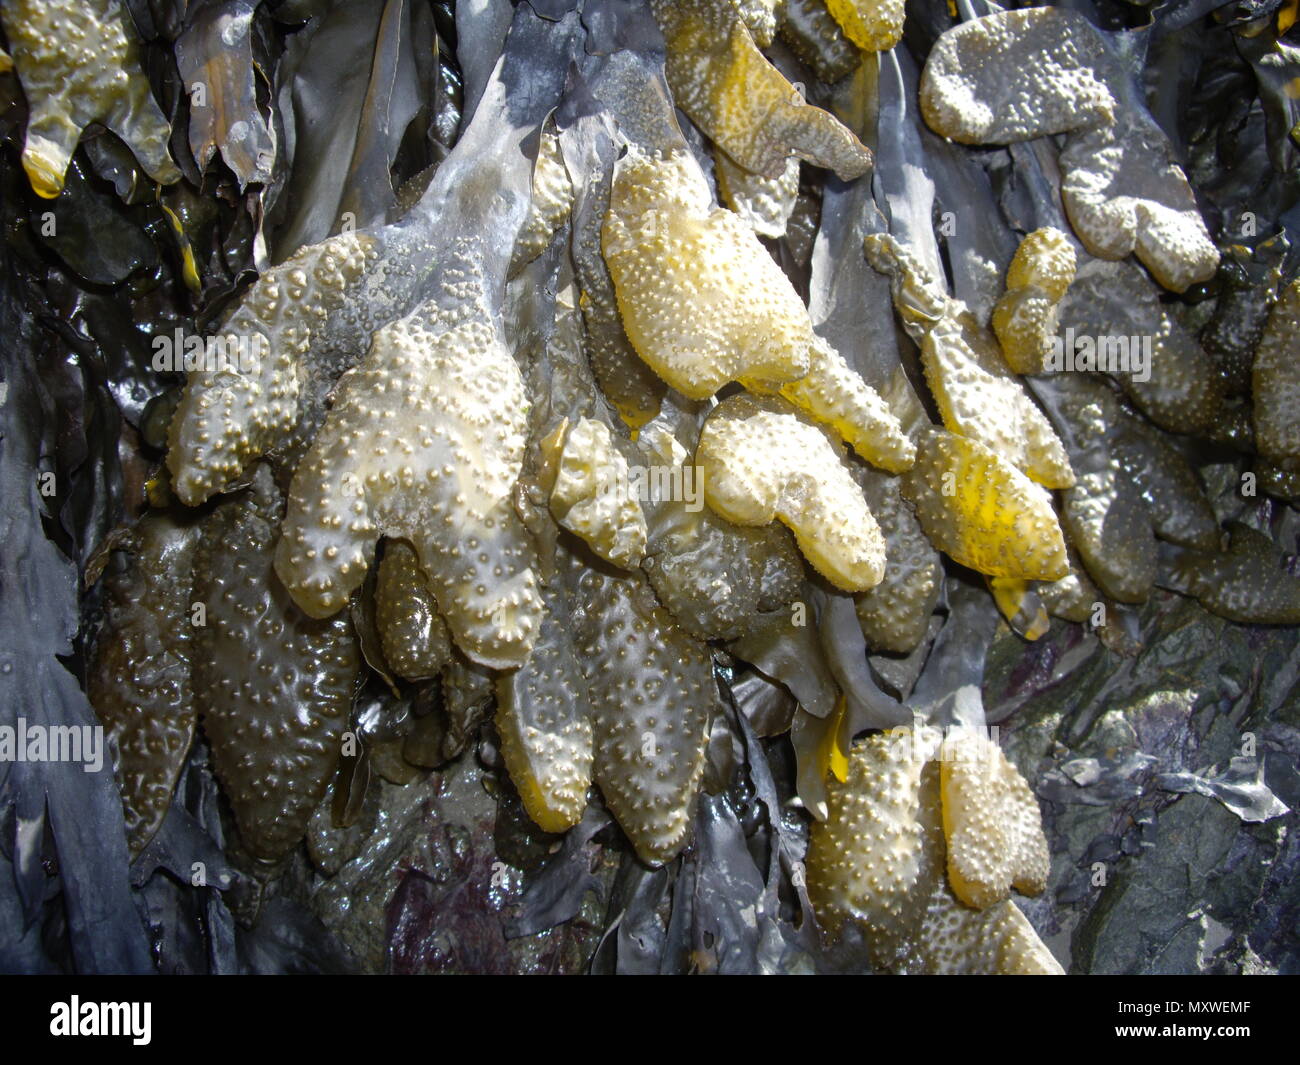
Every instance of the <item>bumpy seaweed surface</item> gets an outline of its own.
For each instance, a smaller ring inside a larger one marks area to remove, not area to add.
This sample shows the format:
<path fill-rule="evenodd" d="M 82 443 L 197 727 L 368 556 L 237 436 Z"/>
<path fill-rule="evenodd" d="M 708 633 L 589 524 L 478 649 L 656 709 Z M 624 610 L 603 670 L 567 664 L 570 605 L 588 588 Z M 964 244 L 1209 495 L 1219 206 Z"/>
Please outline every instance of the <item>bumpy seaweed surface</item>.
<path fill-rule="evenodd" d="M 205 5 L 3 0 L 0 351 L 0 586 L 0 971 L 1295 973 L 1300 862 L 1300 575 L 1297 257 L 1293 13 L 1172 12 L 1112 2 L 998 12 L 934 0 L 575 0 Z"/>

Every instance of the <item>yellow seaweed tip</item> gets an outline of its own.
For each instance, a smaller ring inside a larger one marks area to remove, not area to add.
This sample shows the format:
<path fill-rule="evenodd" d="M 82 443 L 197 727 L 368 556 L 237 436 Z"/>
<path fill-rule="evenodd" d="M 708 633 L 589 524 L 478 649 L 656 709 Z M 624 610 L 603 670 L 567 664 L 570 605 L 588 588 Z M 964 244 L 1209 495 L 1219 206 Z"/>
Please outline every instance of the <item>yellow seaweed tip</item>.
<path fill-rule="evenodd" d="M 843 591 L 866 591 L 884 579 L 885 542 L 856 482 L 822 429 L 803 421 L 785 401 L 740 395 L 727 399 L 714 410 L 702 430 L 695 459 L 703 477 L 705 502 L 720 516 L 739 525 L 758 526 L 779 519 L 791 529 L 804 556 L 816 570 Z"/>

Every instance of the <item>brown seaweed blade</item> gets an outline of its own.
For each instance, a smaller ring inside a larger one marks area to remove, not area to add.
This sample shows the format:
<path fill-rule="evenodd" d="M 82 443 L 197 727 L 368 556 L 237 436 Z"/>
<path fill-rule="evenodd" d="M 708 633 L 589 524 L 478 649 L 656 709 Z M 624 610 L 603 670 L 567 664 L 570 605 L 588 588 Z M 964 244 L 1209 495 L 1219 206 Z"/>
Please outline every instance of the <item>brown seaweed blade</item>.
<path fill-rule="evenodd" d="M 109 621 L 96 658 L 135 850 L 161 820 L 145 858 L 183 875 L 176 843 L 201 843 L 181 809 L 164 814 L 182 764 L 184 810 L 211 827 L 213 773 L 184 755 L 201 700 L 217 772 L 247 852 L 283 862 L 332 762 L 349 703 L 349 608 L 367 659 L 389 688 L 351 710 L 369 748 L 312 815 L 350 826 L 314 850 L 328 878 L 326 923 L 410 958 L 411 933 L 461 941 L 501 926 L 464 909 L 503 898 L 497 858 L 531 879 L 532 856 L 556 852 L 529 928 L 554 915 L 567 969 L 586 948 L 582 894 L 613 869 L 594 852 L 611 843 L 622 858 L 594 968 L 840 966 L 865 934 L 875 967 L 902 972 L 1058 971 L 1009 893 L 1042 890 L 1049 863 L 1033 792 L 992 742 L 968 768 L 949 750 L 894 751 L 891 730 L 917 712 L 937 723 L 982 721 L 980 684 L 998 613 L 1028 640 L 1050 627 L 1044 607 L 1088 625 L 1112 651 L 1164 639 L 1168 599 L 1135 611 L 1154 578 L 1238 622 L 1300 621 L 1290 509 L 1236 496 L 1236 473 L 1253 468 L 1263 491 L 1300 498 L 1288 317 L 1263 328 L 1280 269 L 1244 322 L 1217 281 L 1175 300 L 1134 263 L 1074 255 L 1140 255 L 1164 285 L 1180 289 L 1204 266 L 1200 224 L 1131 74 L 1164 75 L 1178 64 L 1142 54 L 1143 34 L 1108 34 L 1050 6 L 973 19 L 932 41 L 956 16 L 914 8 L 909 42 L 877 57 L 857 53 L 902 18 L 902 0 L 787 0 L 793 18 L 820 12 L 809 54 L 854 75 L 808 89 L 878 153 L 875 178 L 834 180 L 799 162 L 797 137 L 832 130 L 794 87 L 805 74 L 779 44 L 764 58 L 783 0 L 532 0 L 531 4 L 382 5 L 385 25 L 459 32 L 471 122 L 453 156 L 406 186 L 407 222 L 335 238 L 264 274 L 222 331 L 260 339 L 251 367 L 194 371 L 176 423 L 174 490 L 207 514 L 202 546 L 160 562 L 170 510 L 138 526 L 135 565 L 105 597 Z M 38 368 L 85 409 L 57 423 L 58 493 L 40 509 L 71 568 L 136 488 L 135 440 L 75 395 L 136 414 L 155 382 L 121 375 L 98 334 L 101 359 L 45 359 Z M 57 834 L 112 829 L 94 854 L 126 867 L 119 804 L 101 775 L 112 818 L 68 817 L 66 776 L 10 766 L 19 784 L 14 864 L 27 920 L 48 901 L 38 803 Z M 1097 638 L 1059 625 L 1028 657 L 1001 638 L 989 672 L 1012 710 L 1064 676 L 1098 679 Z M 1181 81 L 1151 97 L 1166 129 L 1189 102 L 1187 157 L 1226 240 L 1247 179 L 1206 183 L 1216 131 L 1263 159 L 1257 120 L 1225 132 Z M 976 152 L 921 132 L 915 57 L 927 50 L 966 119 L 1038 134 L 1009 152 Z M 1181 443 L 1145 426 L 1109 384 L 1058 366 L 1057 324 L 1151 341 L 1151 369 L 1073 365 L 1110 374 L 1162 428 L 1198 434 Z M 236 272 L 250 223 L 223 196 L 178 187 L 176 206 L 208 264 Z M 192 912 L 211 927 L 214 958 L 228 892 L 191 893 L 155 878 L 145 889 L 165 968 Z M 156 278 L 82 296 L 86 306 L 209 318 L 221 300 L 191 306 L 169 263 Z M 433 785 L 440 843 L 464 798 L 474 818 L 450 881 L 423 863 Z M 280 104 L 304 87 L 260 37 L 257 71 L 237 55 L 227 69 Z M 834 938 L 818 953 L 790 825 L 811 813 L 808 893 Z M 124 195 L 134 170 L 114 138 L 97 135 L 86 156 Z M 314 194 L 267 220 L 273 243 L 334 207 Z M 228 9 L 259 30 L 302 7 L 231 0 L 179 25 Z M 52 664 L 19 690 L 32 714 L 72 675 Z M 57 838 L 71 927 L 86 858 Z M 646 468 L 671 475 L 668 500 L 621 490 Z M 1278 633 L 1212 626 L 1259 649 L 1266 682 Z M 345 54 L 374 58 L 377 90 L 396 54 L 362 40 Z M 1028 765 L 1050 736 L 1031 726 L 1010 747 Z M 78 329 L 75 284 L 42 293 Z M 1082 737 L 1096 710 L 1071 701 L 1063 738 Z M 295 200 L 280 164 L 265 190 L 267 208 Z M 391 157 L 368 148 L 353 160 L 373 164 L 385 202 Z M 586 809 L 594 782 L 627 834 L 612 840 L 603 808 Z M 318 173 L 311 137 L 278 162 Z M 1194 341 L 1211 312 L 1221 319 L 1212 359 Z M 1171 613 L 1194 641 L 1205 613 L 1187 604 Z M 736 162 L 749 150 L 782 165 L 766 177 Z M 1146 672 L 1183 650 L 1184 635 L 1135 666 Z M 396 109 L 396 127 L 362 131 L 374 148 L 408 127 Z M 325 37 L 318 22 L 288 32 L 289 47 Z M 1222 540 L 1215 508 L 1251 521 Z M 403 107 L 430 93 L 425 61 Z M 133 4 L 158 60 L 165 41 Z M 494 798 L 499 804 L 494 846 L 482 846 Z M 398 168 L 429 149 L 411 136 Z M 113 488 L 115 442 L 129 491 Z M 175 405 L 157 403 L 144 442 Z M 519 794 L 492 782 L 502 761 Z M 199 628 L 166 632 L 168 612 Z"/>
<path fill-rule="evenodd" d="M 575 602 L 576 632 L 595 714 L 595 776 L 608 805 L 643 861 L 656 866 L 671 859 L 686 843 L 703 774 L 707 728 L 717 697 L 708 648 L 686 635 L 657 601 L 644 579 L 612 576 L 593 566 L 578 579 Z"/>
<path fill-rule="evenodd" d="M 194 656 L 194 682 L 197 702 L 212 750 L 215 769 L 232 806 L 244 845 L 258 858 L 273 860 L 285 855 L 304 836 L 312 811 L 320 802 L 341 753 L 341 739 L 350 713 L 360 657 L 346 612 L 325 620 L 311 619 L 295 606 L 273 571 L 273 544 L 283 505 L 266 466 L 258 466 L 250 492 L 222 506 L 206 523 L 195 569 L 195 599 L 207 607 L 207 625 L 198 630 Z"/>
<path fill-rule="evenodd" d="M 143 518 L 120 546 L 132 554 L 129 569 L 105 579 L 105 618 L 87 680 L 88 697 L 117 751 L 115 766 L 121 791 L 128 841 L 132 854 L 138 854 L 156 833 L 170 805 L 177 778 L 191 744 L 196 720 L 189 673 L 194 630 L 191 606 L 191 565 L 199 540 L 198 522 L 181 523 L 164 514 L 150 514 Z"/>
<path fill-rule="evenodd" d="M 530 817 L 547 832 L 563 832 L 580 821 L 587 802 L 587 790 L 592 782 L 594 757 L 593 708 L 587 682 L 575 654 L 573 626 L 561 573 L 543 588 L 544 609 L 538 639 L 527 661 L 517 670 L 499 675 L 496 684 L 498 707 L 495 719 L 505 765 Z"/>
<path fill-rule="evenodd" d="M 756 528 L 735 526 L 716 515 L 698 499 L 693 504 L 666 500 L 655 509 L 644 568 L 659 598 L 687 631 L 701 639 L 734 639 L 750 629 L 760 614 L 786 607 L 797 594 L 804 576 L 800 557 L 789 532 L 777 524 Z"/>
<path fill-rule="evenodd" d="M 1268 536 L 1240 522 L 1230 522 L 1228 526 L 1230 541 L 1226 551 L 1209 552 L 1191 548 L 1167 548 L 1161 552 L 1165 565 L 1161 583 L 1178 591 L 1195 596 L 1207 610 L 1235 622 L 1253 624 L 1300 624 L 1300 579 L 1289 573 L 1282 553 Z"/>
<path fill-rule="evenodd" d="M 124 139 L 151 178 L 168 185 L 181 177 L 168 152 L 169 126 L 140 67 L 140 47 L 120 0 L 5 0 L 0 11 L 30 110 L 22 161 L 35 191 L 46 199 L 58 196 L 64 185 L 64 176 L 84 129 L 93 122 L 103 123 Z"/>
<path fill-rule="evenodd" d="M 934 545 L 955 560 L 988 575 L 1033 580 L 1057 580 L 1068 573 L 1064 539 L 1047 492 L 979 442 L 933 428 L 919 435 L 917 464 L 900 479 L 902 494 L 912 505 L 924 531 Z"/>
<path fill-rule="evenodd" d="M 560 147 L 576 187 L 572 215 L 571 252 L 581 297 L 572 305 L 580 308 L 584 326 L 581 343 L 601 391 L 629 427 L 636 429 L 657 415 L 667 386 L 636 352 L 626 334 L 619 313 L 615 288 L 602 254 L 602 228 L 609 209 L 612 176 L 616 152 L 612 119 L 600 114 L 575 119 L 560 135 Z M 602 87 L 602 100 L 609 92 Z"/>
<path fill-rule="evenodd" d="M 1223 383 L 1209 355 L 1173 311 L 1161 301 L 1159 289 L 1148 281 L 1139 268 L 1130 262 L 1084 261 L 1059 306 L 1063 343 L 1060 352 L 1053 352 L 1052 368 L 1107 372 L 1153 422 L 1167 431 L 1183 433 L 1211 433 L 1223 419 Z M 1062 361 L 1073 348 L 1073 362 Z"/>
<path fill-rule="evenodd" d="M 907 331 L 920 345 L 925 376 L 944 423 L 953 432 L 984 445 L 1048 488 L 1068 488 L 1074 478 L 1062 444 L 1017 377 L 1010 371 L 992 332 L 982 324 L 965 303 L 948 296 L 943 283 L 912 250 L 892 236 L 871 233 L 864 241 L 864 252 L 875 269 L 890 276 L 895 307 Z"/>
<path fill-rule="evenodd" d="M 820 920 L 834 932 L 849 920 L 859 926 L 873 964 L 884 971 L 941 974 L 1060 974 L 1062 969 L 1005 892 L 1014 878 L 1018 888 L 1042 891 L 1047 855 L 1036 803 L 1023 780 L 994 747 L 992 762 L 981 753 L 973 767 L 959 762 L 954 770 L 949 749 L 935 762 L 935 741 L 923 731 L 896 730 L 871 737 L 853 748 L 844 780 L 828 781 L 828 817 L 814 826 L 808 856 L 808 888 Z M 990 878 L 981 894 L 971 895 L 964 871 L 972 865 Z M 1010 854 L 998 852 L 999 845 L 1008 841 L 1014 846 Z"/>
<path fill-rule="evenodd" d="M 854 596 L 856 612 L 865 639 L 872 650 L 906 654 L 915 649 L 924 636 L 941 591 L 943 571 L 941 557 L 925 535 L 914 513 L 903 501 L 898 478 L 860 468 L 854 473 L 862 486 L 865 499 L 885 538 L 886 562 L 884 579 L 872 589 Z"/>
<path fill-rule="evenodd" d="M 860 52 L 846 36 L 822 0 L 786 0 L 779 31 L 782 41 L 826 83 L 837 82 L 857 66 L 861 59 Z"/>
<path fill-rule="evenodd" d="M 885 544 L 882 536 L 847 466 L 824 431 L 801 418 L 792 406 L 781 399 L 736 395 L 715 407 L 701 433 L 695 459 L 703 477 L 705 502 L 722 518 L 743 526 L 764 526 L 777 519 L 790 528 L 805 559 L 833 584 L 849 592 L 865 591 L 881 581 L 885 569 Z"/>
<path fill-rule="evenodd" d="M 935 851 L 942 852 L 942 827 L 937 811 L 922 807 L 922 776 L 927 770 L 925 755 L 913 750 L 908 733 L 892 732 L 871 737 L 852 749 L 844 781 L 828 781 L 828 816 L 814 825 L 807 859 L 809 894 L 827 931 L 837 934 L 846 918 L 863 924 L 870 958 L 875 966 L 888 970 L 904 965 L 914 949 L 925 913 L 925 885 L 943 873 Z M 937 766 L 929 768 L 929 776 L 937 778 Z M 937 779 L 930 780 L 930 791 L 937 790 Z M 938 837 L 938 846 L 927 837 Z"/>
<path fill-rule="evenodd" d="M 1255 354 L 1253 366 L 1254 418 L 1255 434 L 1261 452 L 1277 465 L 1293 472 L 1300 466 L 1300 381 L 1295 368 L 1295 344 L 1300 331 L 1300 280 L 1286 288 L 1272 309 Z"/>
<path fill-rule="evenodd" d="M 486 245 L 491 309 L 496 314 L 514 245 L 525 219 L 531 195 L 531 162 L 522 148 L 559 97 L 570 50 L 576 46 L 577 16 L 549 24 L 522 7 L 474 118 L 416 206 L 395 223 L 359 232 L 344 232 L 304 249 L 261 276 L 223 326 L 220 340 L 228 357 L 212 357 L 190 377 L 170 429 L 168 461 L 181 501 L 194 506 L 232 482 L 252 459 L 283 448 L 295 455 L 309 444 L 326 413 L 326 399 L 339 376 L 366 353 L 376 336 L 414 310 L 446 282 L 445 265 L 467 241 Z M 505 80 L 527 82 L 529 93 L 510 99 Z M 232 341 L 239 354 L 229 356 Z"/>
<path fill-rule="evenodd" d="M 1126 418 L 1111 445 L 1111 451 L 1123 472 L 1136 486 L 1148 508 L 1156 535 L 1176 543 L 1213 550 L 1220 539 L 1218 520 L 1192 465 L 1160 431 L 1134 418 Z"/>
<path fill-rule="evenodd" d="M 654 0 L 651 6 L 669 45 L 665 71 L 676 104 L 740 166 L 771 178 L 779 177 L 788 157 L 794 155 L 830 169 L 846 180 L 865 174 L 872 164 L 872 154 L 849 130 L 827 112 L 808 104 L 789 81 L 761 54 L 730 0 Z"/>
<path fill-rule="evenodd" d="M 408 680 L 423 680 L 437 675 L 446 666 L 451 654 L 450 637 L 412 546 L 406 540 L 389 540 L 379 565 L 374 594 L 374 619 L 384 660 L 395 673 Z"/>
<path fill-rule="evenodd" d="M 603 234 L 603 254 L 614 283 L 624 327 L 637 352 L 668 384 L 692 399 L 708 398 L 727 382 L 749 376 L 781 383 L 804 375 L 809 370 L 809 350 L 814 338 L 808 315 L 790 283 L 764 249 L 751 229 L 734 213 L 713 205 L 707 182 L 697 163 L 682 148 L 663 155 L 647 154 L 634 147 L 619 161 Z"/>
<path fill-rule="evenodd" d="M 979 730 L 956 730 L 946 739 L 940 755 L 940 781 L 949 884 L 957 898 L 968 906 L 982 910 L 1008 899 L 1012 889 L 1031 896 L 1044 891 L 1050 861 L 1037 801 L 1024 779 L 995 743 Z"/>
<path fill-rule="evenodd" d="M 1096 256 L 1113 261 L 1134 253 L 1164 287 L 1179 292 L 1214 275 L 1220 256 L 1198 211 L 1195 197 L 1169 143 L 1103 35 L 1080 13 L 1047 6 L 997 13 L 960 24 L 943 33 L 929 54 L 920 87 L 922 112 L 933 130 L 966 144 L 1008 144 L 1052 134 L 1068 134 L 1061 156 L 1063 203 L 1079 240 Z"/>
<path fill-rule="evenodd" d="M 409 317 L 380 330 L 364 363 L 344 376 L 332 410 L 294 476 L 281 540 L 276 551 L 276 570 L 300 606 L 315 618 L 335 614 L 363 581 L 380 535 L 410 539 L 458 647 L 473 659 L 496 669 L 520 664 L 534 641 L 539 613 L 533 548 L 511 501 L 523 465 L 526 425 L 526 398 L 522 378 L 488 306 L 478 244 L 470 243 L 444 269 L 440 293 Z"/>
<path fill-rule="evenodd" d="M 905 13 L 903 0 L 826 0 L 826 6 L 849 39 L 860 48 L 869 52 L 879 52 L 891 50 L 901 40 Z"/>

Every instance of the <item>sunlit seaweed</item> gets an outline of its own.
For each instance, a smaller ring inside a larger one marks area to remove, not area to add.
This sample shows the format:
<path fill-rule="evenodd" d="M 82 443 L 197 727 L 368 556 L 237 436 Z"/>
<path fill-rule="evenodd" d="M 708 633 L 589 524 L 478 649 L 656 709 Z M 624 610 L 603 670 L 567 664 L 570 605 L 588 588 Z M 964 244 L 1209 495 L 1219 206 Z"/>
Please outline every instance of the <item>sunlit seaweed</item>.
<path fill-rule="evenodd" d="M 1125 258 L 1132 251 L 1162 287 L 1179 294 L 1209 279 L 1219 261 L 1186 179 L 1103 34 L 1076 13 L 1036 8 L 965 21 L 938 37 L 920 82 L 920 108 L 931 128 L 964 144 L 1012 144 L 1063 133 L 1061 204 L 1077 239 L 1046 223 L 1020 241 L 990 320 L 953 295 L 936 257 L 907 240 L 909 221 L 872 218 L 850 241 L 863 277 L 889 287 L 902 346 L 891 362 L 831 341 L 802 298 L 809 250 L 794 251 L 800 175 L 825 167 L 842 187 L 870 190 L 872 154 L 837 117 L 813 105 L 761 51 L 780 33 L 827 83 L 899 44 L 904 11 L 893 3 L 656 0 L 639 24 L 539 18 L 524 4 L 471 123 L 428 187 L 383 223 L 306 246 L 261 274 L 217 332 L 255 339 L 247 364 L 192 371 L 177 405 L 153 508 L 116 542 L 127 567 L 110 575 L 87 687 L 113 739 L 131 851 L 157 835 L 200 722 L 244 852 L 264 877 L 301 842 L 329 790 L 332 828 L 349 827 L 370 770 L 403 786 L 471 749 L 510 781 L 505 798 L 543 833 L 566 833 L 603 806 L 643 867 L 705 860 L 711 840 L 699 827 L 767 754 L 740 735 L 748 727 L 793 755 L 795 801 L 811 820 L 807 892 L 827 937 L 861 935 L 872 967 L 895 972 L 1060 972 L 1010 893 L 1041 893 L 1050 863 L 1036 798 L 999 746 L 977 731 L 939 740 L 893 726 L 925 711 L 879 679 L 910 656 L 910 684 L 950 666 L 936 632 L 959 625 L 954 586 L 990 599 L 1021 638 L 1039 639 L 1053 616 L 1101 628 L 1096 609 L 1173 589 L 1234 622 L 1300 624 L 1300 587 L 1272 537 L 1210 499 L 1192 447 L 1161 430 L 1232 440 L 1248 453 L 1253 425 L 1261 490 L 1294 499 L 1300 458 L 1290 362 L 1300 288 L 1289 286 L 1256 333 L 1221 336 L 1235 371 L 1197 343 L 1182 307 Z M 1114 369 L 1113 382 L 1051 377 L 1061 327 L 1099 332 L 1119 308 L 1156 348 L 1151 380 Z M 365 661 L 384 679 L 385 700 L 422 710 L 405 732 L 361 728 Z M 511 106 L 509 64 L 546 43 L 548 77 Z M 158 180 L 175 180 L 147 147 L 161 132 L 137 114 L 134 148 Z M 34 106 L 27 143 L 41 130 L 40 80 L 18 47 L 14 60 Z M 350 725 L 372 741 L 359 760 L 343 751 Z M 631 486 L 652 469 L 668 492 L 641 495 Z M 41 194 L 55 188 L 52 168 L 27 166 Z M 134 54 L 111 38 L 116 66 Z M 205 623 L 176 624 L 198 604 Z"/>

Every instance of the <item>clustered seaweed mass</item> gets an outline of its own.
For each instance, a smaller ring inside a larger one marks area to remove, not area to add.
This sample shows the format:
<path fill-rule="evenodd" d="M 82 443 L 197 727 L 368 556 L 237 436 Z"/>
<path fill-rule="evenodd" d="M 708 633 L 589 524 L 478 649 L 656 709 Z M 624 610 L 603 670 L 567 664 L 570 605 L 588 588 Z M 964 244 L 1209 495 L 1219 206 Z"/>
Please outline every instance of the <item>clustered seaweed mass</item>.
<path fill-rule="evenodd" d="M 339 230 L 266 267 L 215 332 L 254 341 L 243 363 L 196 367 L 165 409 L 165 460 L 148 483 L 149 506 L 109 544 L 127 560 L 102 579 L 104 612 L 87 677 L 91 703 L 112 736 L 130 849 L 138 855 L 156 835 L 200 729 L 238 830 L 231 850 L 264 879 L 301 843 L 314 811 L 355 779 L 356 693 L 377 681 L 472 736 L 487 705 L 507 775 L 538 831 L 564 834 L 602 802 L 644 864 L 671 863 L 691 842 L 702 790 L 737 786 L 706 777 L 709 743 L 739 728 L 791 739 L 799 777 L 790 802 L 812 822 L 805 855 L 773 829 L 783 900 L 833 939 L 853 926 L 875 968 L 911 972 L 1060 972 L 1010 894 L 1042 891 L 1049 861 L 1036 800 L 1019 772 L 983 734 L 978 699 L 910 701 L 868 666 L 868 654 L 924 663 L 941 616 L 978 584 L 1025 640 L 1042 635 L 1049 614 L 1122 638 L 1116 619 L 1164 586 L 1236 622 L 1300 623 L 1300 589 L 1267 531 L 1236 520 L 1206 493 L 1198 466 L 1208 447 L 1229 450 L 1261 492 L 1290 502 L 1300 476 L 1300 280 L 1230 271 L 1216 306 L 1197 290 L 1254 251 L 1224 225 L 1208 226 L 1174 146 L 1141 92 L 1136 31 L 1106 32 L 1078 13 L 1044 6 L 953 20 L 945 10 L 904 31 L 904 4 L 890 0 L 654 0 L 649 5 L 522 3 L 446 158 L 376 224 Z M 4 30 L 30 109 L 22 162 L 38 195 L 58 196 L 81 132 L 94 121 L 116 131 L 155 182 L 178 182 L 130 20 L 117 0 L 4 0 Z M 1024 187 L 1018 248 L 953 236 L 980 226 L 959 209 L 947 229 L 899 164 L 906 152 L 952 153 L 939 139 L 1008 149 Z M 1149 338 L 1150 362 L 1053 373 L 1066 327 L 1079 336 Z M 464 749 L 465 735 L 434 750 L 413 741 L 386 755 L 401 780 Z M 794 709 L 738 723 L 782 691 Z M 869 337 L 847 330 L 875 300 Z M 815 224 L 834 205 L 840 229 Z"/>

